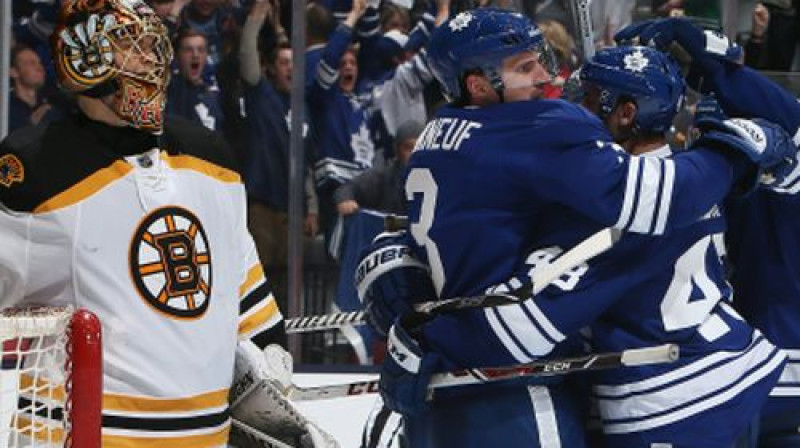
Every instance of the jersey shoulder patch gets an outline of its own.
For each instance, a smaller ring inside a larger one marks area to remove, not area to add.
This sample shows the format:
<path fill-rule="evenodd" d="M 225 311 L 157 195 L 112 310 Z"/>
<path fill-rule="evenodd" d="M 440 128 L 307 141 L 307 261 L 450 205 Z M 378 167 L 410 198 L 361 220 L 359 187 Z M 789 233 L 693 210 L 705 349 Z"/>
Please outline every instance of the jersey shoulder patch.
<path fill-rule="evenodd" d="M 0 145 L 0 188 L 9 189 L 21 185 L 25 179 L 25 166 L 22 161 L 26 158 L 26 154 L 37 151 L 37 144 L 44 130 L 44 126 L 31 126 L 22 128 L 10 134 Z"/>
<path fill-rule="evenodd" d="M 96 172 L 113 164 L 116 158 L 98 146 L 97 142 L 73 117 L 44 125 L 27 127 L 10 134 L 0 145 L 0 202 L 10 209 L 19 212 L 33 212 L 39 210 L 42 204 Z"/>

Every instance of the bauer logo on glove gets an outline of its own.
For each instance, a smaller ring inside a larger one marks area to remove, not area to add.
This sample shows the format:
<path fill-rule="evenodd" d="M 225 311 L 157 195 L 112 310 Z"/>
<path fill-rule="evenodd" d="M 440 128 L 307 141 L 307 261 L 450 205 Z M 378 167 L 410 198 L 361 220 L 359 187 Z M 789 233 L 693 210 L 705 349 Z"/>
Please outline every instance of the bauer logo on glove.
<path fill-rule="evenodd" d="M 364 305 L 367 323 L 381 336 L 385 336 L 398 316 L 411 312 L 414 303 L 430 300 L 436 295 L 428 267 L 414 256 L 407 240 L 408 236 L 405 232 L 380 234 L 368 249 L 364 251 L 356 271 L 355 280 L 359 298 Z"/>
<path fill-rule="evenodd" d="M 391 269 L 401 266 L 415 266 L 427 270 L 426 266 L 411 256 L 409 247 L 405 245 L 392 245 L 387 246 L 368 254 L 359 264 L 357 268 L 355 279 L 356 284 L 360 286 L 369 285 L 375 278 Z M 363 291 L 359 291 L 359 296 L 363 298 Z"/>

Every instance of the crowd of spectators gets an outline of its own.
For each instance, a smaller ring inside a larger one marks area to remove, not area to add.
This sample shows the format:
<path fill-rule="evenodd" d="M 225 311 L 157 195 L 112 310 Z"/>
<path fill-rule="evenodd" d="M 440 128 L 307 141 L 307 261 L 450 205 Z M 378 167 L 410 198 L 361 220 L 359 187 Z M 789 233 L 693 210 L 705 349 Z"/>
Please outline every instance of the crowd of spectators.
<path fill-rule="evenodd" d="M 329 236 L 337 220 L 362 208 L 377 208 L 387 212 L 402 212 L 401 171 L 408 157 L 409 149 L 433 109 L 442 101 L 426 59 L 425 45 L 435 27 L 460 11 L 487 4 L 516 10 L 537 20 L 558 58 L 558 79 L 546 95 L 559 98 L 562 83 L 581 62 L 581 48 L 577 43 L 568 0 L 315 0 L 306 2 L 306 41 L 305 194 L 305 232 L 310 238 L 320 233 Z M 287 260 L 289 183 L 290 97 L 293 71 L 290 35 L 292 4 L 289 0 L 147 0 L 171 31 L 175 51 L 166 114 L 183 117 L 222 134 L 240 162 L 250 202 L 249 226 L 267 271 L 284 272 Z M 9 129 L 46 122 L 73 109 L 72 99 L 57 90 L 49 55 L 49 38 L 61 0 L 14 0 L 14 16 Z M 746 13 L 752 13 L 752 28 L 738 37 L 746 48 L 746 63 L 761 69 L 788 70 L 792 67 L 798 32 L 797 0 L 764 0 Z M 613 33 L 646 13 L 654 15 L 686 14 L 720 25 L 720 1 L 701 0 L 593 0 L 591 11 L 597 48 L 613 44 Z M 282 307 L 286 310 L 285 291 L 277 291 Z"/>

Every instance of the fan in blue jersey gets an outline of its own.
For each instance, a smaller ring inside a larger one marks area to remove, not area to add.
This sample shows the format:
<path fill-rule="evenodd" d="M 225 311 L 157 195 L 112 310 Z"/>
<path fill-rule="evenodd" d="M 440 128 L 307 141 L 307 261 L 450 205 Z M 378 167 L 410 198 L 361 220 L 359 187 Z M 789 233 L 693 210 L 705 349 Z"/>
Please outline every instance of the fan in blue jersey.
<path fill-rule="evenodd" d="M 675 364 L 604 371 L 593 376 L 593 394 L 598 404 L 607 447 L 669 446 L 688 447 L 733 447 L 737 438 L 757 415 L 782 370 L 784 355 L 748 324 L 726 303 L 732 295 L 724 275 L 722 234 L 726 219 L 715 206 L 697 222 L 676 229 L 658 238 L 630 235 L 585 272 L 572 288 L 544 293 L 545 297 L 586 303 L 586 307 L 606 306 L 591 327 L 592 345 L 596 351 L 617 351 L 628 347 L 677 342 L 683 357 Z M 599 52 L 581 68 L 579 78 L 585 94 L 583 104 L 602 119 L 618 144 L 630 153 L 660 161 L 676 157 L 667 144 L 665 135 L 682 103 L 685 85 L 677 65 L 666 55 L 647 47 L 616 47 Z M 698 123 L 723 123 L 722 119 L 699 108 Z"/>
<path fill-rule="evenodd" d="M 750 181 L 756 165 L 770 166 L 795 153 L 780 129 L 767 123 L 748 123 L 764 137 L 756 142 L 720 125 L 704 134 L 699 147 L 668 159 L 632 156 L 615 144 L 601 121 L 581 107 L 559 100 L 541 100 L 542 87 L 550 81 L 548 52 L 538 29 L 524 16 L 497 9 L 479 9 L 454 16 L 434 33 L 428 51 L 433 70 L 451 104 L 441 108 L 420 137 L 410 161 L 406 185 L 413 253 L 429 264 L 436 293 L 441 298 L 475 295 L 513 276 L 533 248 L 541 249 L 533 260 L 542 264 L 605 225 L 644 235 L 657 235 L 695 223 L 728 193 L 734 181 Z M 442 315 L 420 323 L 413 314 L 402 317 L 388 330 L 388 355 L 381 374 L 381 394 L 391 408 L 405 414 L 411 446 L 565 446 L 584 447 L 582 424 L 568 391 L 553 379 L 437 391 L 434 401 L 425 401 L 431 373 L 461 367 L 506 365 L 569 352 L 569 336 L 595 319 L 638 278 L 615 275 L 614 289 L 599 282 L 596 298 L 585 297 L 586 287 L 568 291 L 577 296 L 527 300 L 520 305 Z M 609 263 L 598 262 L 600 268 L 584 279 L 585 265 L 562 280 L 562 290 L 609 277 Z M 624 259 L 628 265 L 647 264 L 647 258 Z M 782 359 L 768 349 L 771 359 L 780 364 Z"/>
<path fill-rule="evenodd" d="M 207 37 L 199 31 L 187 27 L 183 29 L 175 39 L 178 68 L 176 76 L 171 77 L 167 92 L 168 99 L 165 111 L 167 115 L 179 116 L 198 124 L 202 125 L 213 131 L 222 131 L 224 118 L 220 103 L 219 90 L 216 85 L 209 84 L 204 80 L 203 75 L 207 60 L 208 50 Z"/>
<path fill-rule="evenodd" d="M 312 140 L 317 153 L 314 165 L 314 179 L 318 191 L 321 223 L 327 239 L 330 239 L 337 215 L 333 195 L 336 189 L 376 163 L 381 163 L 390 150 L 388 134 L 394 135 L 399 125 L 424 113 L 422 92 L 426 83 L 433 79 L 424 56 L 420 54 L 393 69 L 379 84 L 364 90 L 356 54 L 361 51 L 350 45 L 354 35 L 362 39 L 377 32 L 378 20 L 376 8 L 368 6 L 365 0 L 355 0 L 349 13 L 331 35 L 315 66 L 314 81 L 307 90 L 310 114 Z"/>
<path fill-rule="evenodd" d="M 346 18 L 335 29 L 321 53 L 321 57 L 316 66 L 314 81 L 307 90 L 311 137 L 317 154 L 313 169 L 315 183 L 319 197 L 320 223 L 328 240 L 331 236 L 336 216 L 333 193 L 337 187 L 345 183 L 371 166 L 375 157 L 375 142 L 369 126 L 371 118 L 370 98 L 356 91 L 358 72 L 355 48 L 350 46 L 357 23 L 363 22 L 363 16 L 369 10 L 365 0 L 355 0 Z"/>
<path fill-rule="evenodd" d="M 800 300 L 800 259 L 798 233 L 800 222 L 800 164 L 794 163 L 795 170 L 766 188 L 759 188 L 749 195 L 728 201 L 726 211 L 730 219 L 726 240 L 729 260 L 733 266 L 731 280 L 736 292 L 734 304 L 744 317 L 787 353 L 788 362 L 762 413 L 761 426 L 757 447 L 786 448 L 800 445 Z M 621 41 L 639 37 L 642 42 L 653 43 L 664 49 L 674 41 L 687 49 L 692 58 L 690 81 L 694 87 L 713 92 L 724 110 L 731 115 L 747 117 L 763 117 L 781 125 L 797 142 L 800 128 L 800 105 L 791 94 L 762 75 L 740 63 L 741 49 L 715 33 L 701 30 L 682 19 L 669 19 L 642 23 L 623 30 L 617 36 Z"/>
<path fill-rule="evenodd" d="M 291 105 L 290 93 L 293 65 L 291 44 L 285 40 L 285 33 L 279 21 L 280 11 L 276 2 L 260 1 L 253 3 L 242 27 L 238 58 L 240 78 L 242 82 L 243 107 L 248 126 L 243 131 L 247 145 L 242 161 L 243 176 L 248 198 L 248 228 L 253 237 L 260 260 L 268 272 L 285 272 L 288 257 L 289 209 L 289 184 Z M 305 217 L 303 225 L 306 235 L 314 237 L 318 229 L 318 212 L 313 188 L 309 185 L 310 167 L 306 155 L 310 151 L 308 139 L 304 137 L 305 150 L 302 163 L 306 174 L 304 213 Z M 285 308 L 289 295 L 283 281 L 276 290 L 276 297 Z M 308 126 L 304 119 L 303 128 Z"/>

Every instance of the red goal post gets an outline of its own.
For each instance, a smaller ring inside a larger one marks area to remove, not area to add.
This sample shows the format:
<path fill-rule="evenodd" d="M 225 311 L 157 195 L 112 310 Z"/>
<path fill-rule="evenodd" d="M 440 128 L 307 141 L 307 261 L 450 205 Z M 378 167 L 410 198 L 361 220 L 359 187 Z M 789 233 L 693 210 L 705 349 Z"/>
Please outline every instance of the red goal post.
<path fill-rule="evenodd" d="M 102 358 L 101 325 L 96 315 L 87 310 L 70 307 L 23 307 L 0 309 L 0 341 L 2 345 L 2 361 L 0 368 L 0 447 L 60 447 L 101 448 Z"/>

